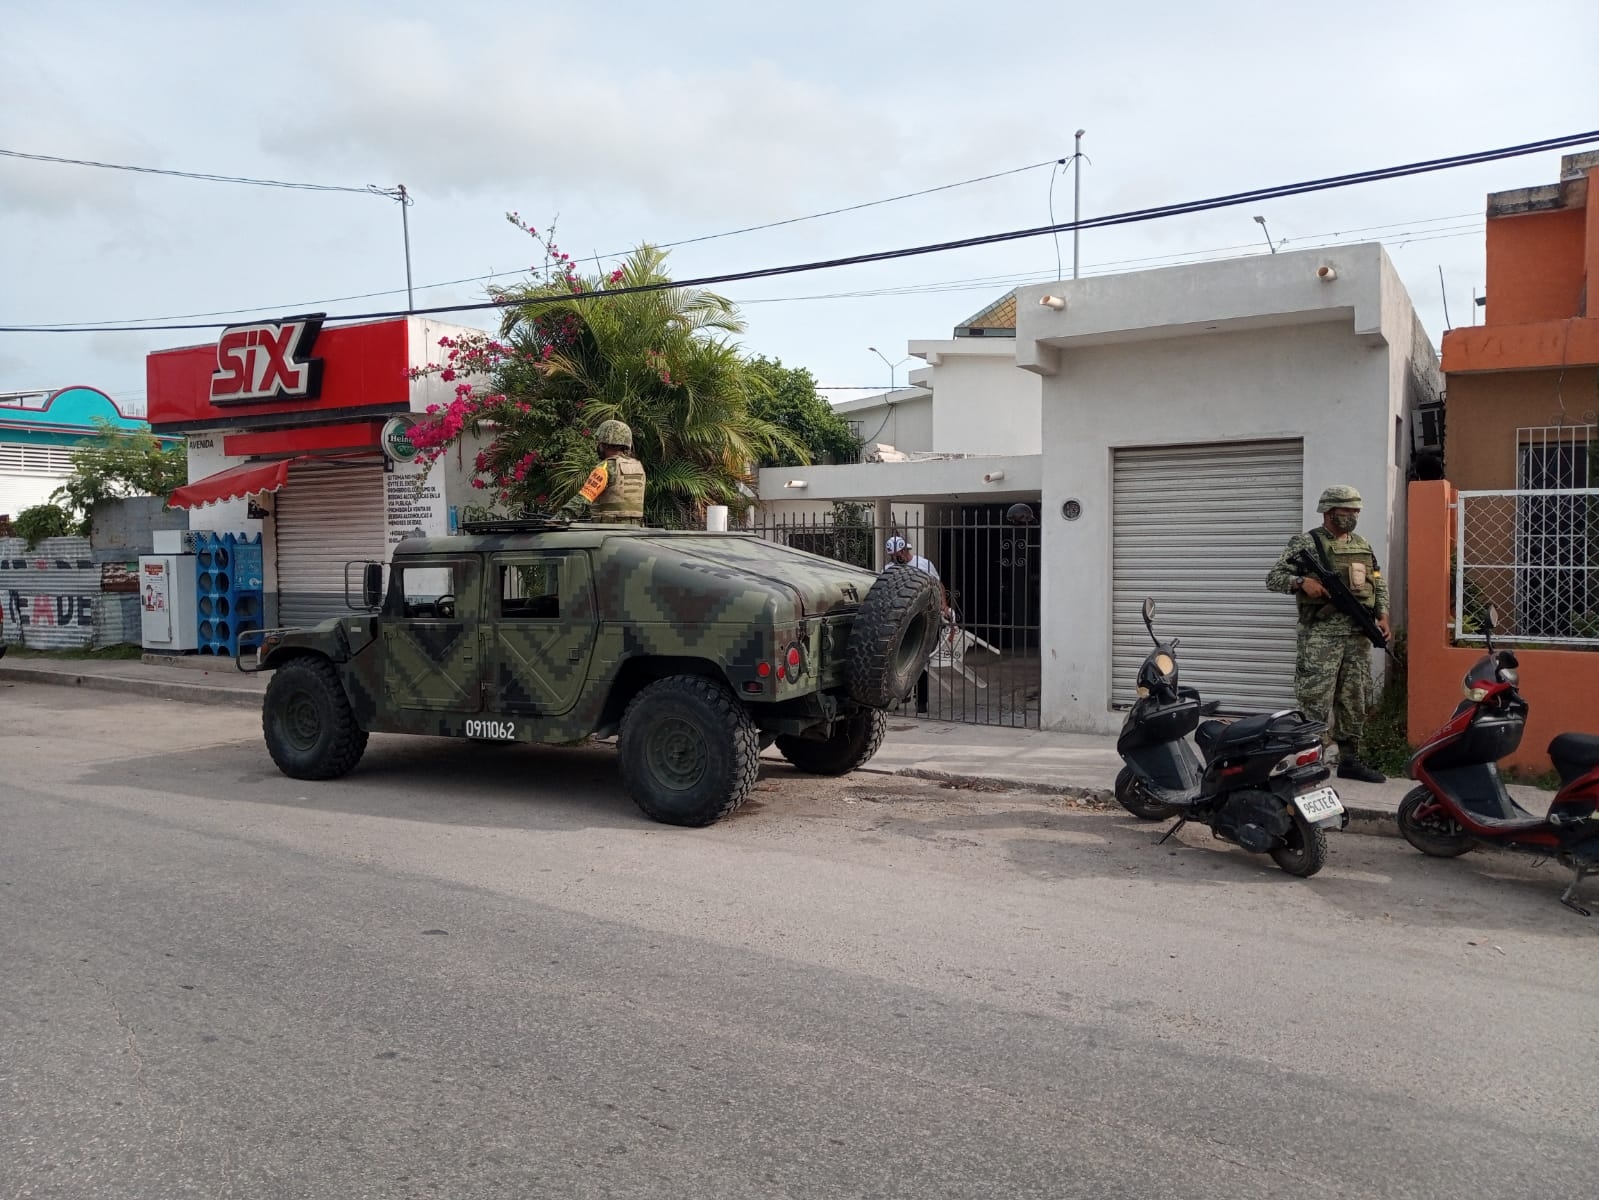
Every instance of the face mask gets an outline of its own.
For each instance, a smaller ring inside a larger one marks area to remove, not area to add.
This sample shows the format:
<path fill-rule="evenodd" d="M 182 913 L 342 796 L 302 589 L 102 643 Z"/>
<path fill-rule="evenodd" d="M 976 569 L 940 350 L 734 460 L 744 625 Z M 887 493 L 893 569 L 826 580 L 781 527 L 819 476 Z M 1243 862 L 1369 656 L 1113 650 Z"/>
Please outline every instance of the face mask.
<path fill-rule="evenodd" d="M 1354 514 L 1331 514 L 1331 523 L 1334 529 L 1343 534 L 1353 533 L 1357 525 L 1358 517 Z"/>

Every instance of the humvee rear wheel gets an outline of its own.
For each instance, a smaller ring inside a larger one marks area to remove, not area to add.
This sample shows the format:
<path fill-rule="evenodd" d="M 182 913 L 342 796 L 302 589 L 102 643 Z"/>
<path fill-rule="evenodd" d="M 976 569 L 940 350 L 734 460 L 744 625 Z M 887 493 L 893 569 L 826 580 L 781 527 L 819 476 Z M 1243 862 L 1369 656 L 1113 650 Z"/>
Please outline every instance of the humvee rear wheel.
<path fill-rule="evenodd" d="M 745 709 L 722 684 L 699 676 L 678 675 L 659 680 L 641 689 L 624 712 L 619 741 L 620 765 L 625 784 L 638 807 L 651 818 L 664 823 L 695 827 L 710 825 L 730 813 L 742 803 L 755 784 L 759 758 L 759 734 Z"/>
<path fill-rule="evenodd" d="M 317 780 L 337 778 L 349 772 L 360 760 L 368 740 L 368 733 L 359 727 L 332 664 L 321 657 L 298 657 L 276 669 L 266 691 L 263 707 L 263 730 L 269 754 L 282 772 L 292 778 Z"/>
<path fill-rule="evenodd" d="M 934 647 L 941 629 L 938 617 L 938 584 L 923 571 L 903 566 L 883 573 L 871 587 L 853 622 L 846 654 L 846 683 L 852 699 L 870 708 L 886 708 L 908 696 Z"/>
<path fill-rule="evenodd" d="M 832 735 L 825 739 L 808 738 L 792 735 L 782 735 L 776 738 L 776 746 L 783 757 L 799 770 L 807 773 L 823 775 L 842 775 L 854 770 L 873 756 L 879 748 L 886 731 L 887 717 L 882 711 L 864 709 L 834 723 Z"/>

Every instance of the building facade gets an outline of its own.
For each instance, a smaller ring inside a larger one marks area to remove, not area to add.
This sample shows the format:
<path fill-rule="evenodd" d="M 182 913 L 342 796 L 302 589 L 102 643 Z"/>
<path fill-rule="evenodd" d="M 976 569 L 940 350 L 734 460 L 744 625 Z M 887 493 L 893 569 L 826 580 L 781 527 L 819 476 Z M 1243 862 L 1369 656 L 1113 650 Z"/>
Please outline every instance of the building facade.
<path fill-rule="evenodd" d="M 1183 679 L 1236 713 L 1292 704 L 1295 604 L 1264 588 L 1265 575 L 1292 534 L 1317 524 L 1316 498 L 1327 483 L 1354 483 L 1366 497 L 1361 525 L 1387 573 L 1396 617 L 1404 614 L 1403 509 L 1420 408 L 1437 402 L 1437 359 L 1393 266 L 1379 245 L 1366 244 L 1059 282 L 1020 290 L 1009 298 L 1015 333 L 921 344 L 934 376 L 929 451 L 911 460 L 760 473 L 762 504 L 803 497 L 810 501 L 868 501 L 883 515 L 912 500 L 934 513 L 992 521 L 1020 501 L 1037 516 L 1025 535 L 991 539 L 994 575 L 1039 592 L 1024 608 L 1036 623 L 1036 722 L 1046 728 L 1099 733 L 1115 731 L 1133 697 L 1133 675 L 1149 644 L 1137 613 L 1145 595 L 1158 601 L 1161 635 L 1183 637 Z M 1003 440 L 981 441 L 984 413 L 1023 412 L 1036 403 L 1036 442 L 1013 427 Z"/>
<path fill-rule="evenodd" d="M 98 434 L 97 420 L 108 422 L 112 427 L 129 433 L 147 429 L 146 423 L 130 413 L 125 413 L 110 396 L 92 387 L 74 386 L 51 391 L 0 393 L 0 515 L 16 516 L 21 509 L 48 502 L 51 494 L 72 475 L 71 451 Z"/>
<path fill-rule="evenodd" d="M 418 463 L 403 433 L 430 404 L 448 404 L 455 389 L 435 375 L 413 375 L 437 356 L 438 338 L 476 332 L 415 317 L 323 329 L 318 318 L 295 318 L 227 329 L 217 342 L 152 353 L 147 360 L 149 415 L 154 430 L 187 438 L 190 482 L 170 502 L 190 511 L 190 529 L 261 537 L 265 625 L 308 625 L 346 612 L 346 564 L 364 560 L 387 561 L 398 542 L 408 535 L 440 535 L 452 530 L 451 512 L 474 502 L 469 453 L 458 448 L 428 470 Z"/>

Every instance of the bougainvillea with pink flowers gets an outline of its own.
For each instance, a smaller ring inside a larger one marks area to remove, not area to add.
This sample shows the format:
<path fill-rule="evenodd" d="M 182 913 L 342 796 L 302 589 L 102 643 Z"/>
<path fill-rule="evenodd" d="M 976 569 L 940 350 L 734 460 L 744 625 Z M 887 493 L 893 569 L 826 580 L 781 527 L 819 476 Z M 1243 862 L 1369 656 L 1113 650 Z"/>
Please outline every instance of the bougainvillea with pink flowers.
<path fill-rule="evenodd" d="M 543 248 L 544 260 L 523 284 L 489 291 L 504 307 L 499 333 L 440 339 L 437 360 L 416 371 L 455 385 L 452 400 L 431 407 L 409 437 L 428 463 L 459 445 L 485 445 L 473 458 L 473 486 L 483 494 L 485 509 L 504 514 L 555 510 L 574 493 L 599 457 L 592 430 L 610 417 L 625 421 L 634 431 L 634 451 L 647 468 L 646 521 L 668 527 L 697 523 L 707 504 L 726 504 L 738 511 L 748 505 L 752 465 L 775 456 L 807 462 L 805 447 L 788 430 L 757 415 L 771 387 L 732 340 L 744 327 L 731 301 L 707 291 L 671 286 L 663 251 L 644 245 L 618 266 L 586 276 L 554 240 L 512 213 L 507 218 Z"/>

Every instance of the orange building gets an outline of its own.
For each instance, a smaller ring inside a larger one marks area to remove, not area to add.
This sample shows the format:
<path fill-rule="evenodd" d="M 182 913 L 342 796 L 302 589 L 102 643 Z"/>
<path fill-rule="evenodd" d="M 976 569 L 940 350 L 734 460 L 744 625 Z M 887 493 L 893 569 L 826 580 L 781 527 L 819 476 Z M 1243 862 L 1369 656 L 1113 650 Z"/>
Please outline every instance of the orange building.
<path fill-rule="evenodd" d="M 1533 711 L 1516 765 L 1547 770 L 1545 747 L 1555 731 L 1599 732 L 1599 493 L 1599 318 L 1599 152 L 1565 156 L 1557 183 L 1491 194 L 1487 203 L 1487 285 L 1483 324 L 1449 330 L 1442 340 L 1442 367 L 1446 381 L 1445 482 L 1411 485 L 1409 557 L 1409 732 L 1413 743 L 1444 721 L 1460 698 L 1460 678 L 1481 651 L 1480 625 L 1490 602 L 1498 611 L 1500 627 L 1523 661 L 1523 690 Z"/>

